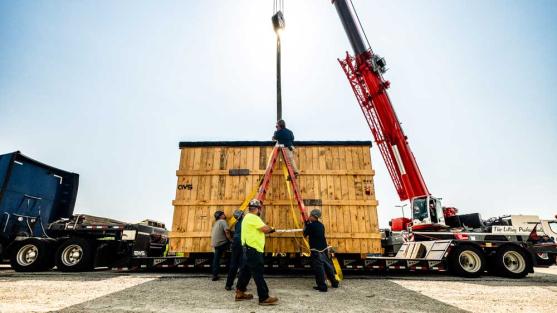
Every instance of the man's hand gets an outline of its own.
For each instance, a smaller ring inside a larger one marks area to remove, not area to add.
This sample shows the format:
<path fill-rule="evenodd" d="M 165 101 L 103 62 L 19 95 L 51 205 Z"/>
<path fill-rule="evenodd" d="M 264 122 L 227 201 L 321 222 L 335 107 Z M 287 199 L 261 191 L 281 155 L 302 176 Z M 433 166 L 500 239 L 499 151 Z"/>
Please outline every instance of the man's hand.
<path fill-rule="evenodd" d="M 275 229 L 267 225 L 264 226 L 258 229 L 261 231 L 266 234 L 269 234 L 276 231 Z"/>

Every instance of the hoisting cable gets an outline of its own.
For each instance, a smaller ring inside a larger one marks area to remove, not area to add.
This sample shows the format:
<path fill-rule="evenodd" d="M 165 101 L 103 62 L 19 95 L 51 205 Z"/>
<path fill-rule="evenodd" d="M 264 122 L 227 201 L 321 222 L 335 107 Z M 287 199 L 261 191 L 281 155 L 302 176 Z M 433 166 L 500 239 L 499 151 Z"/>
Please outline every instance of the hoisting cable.
<path fill-rule="evenodd" d="M 285 28 L 284 11 L 284 0 L 274 0 L 273 5 L 273 11 L 272 20 L 273 28 L 276 34 L 276 68 L 277 72 L 276 74 L 277 96 L 277 120 L 282 120 L 282 99 L 281 76 L 281 34 Z"/>
<path fill-rule="evenodd" d="M 364 35 L 365 39 L 369 49 L 371 50 L 371 46 L 368 39 L 367 35 L 363 27 L 362 26 L 361 21 L 359 18 L 357 11 L 356 11 L 354 6 L 352 0 L 350 0 L 350 3 L 353 11 L 355 15 L 357 20 L 360 27 L 360 29 Z"/>

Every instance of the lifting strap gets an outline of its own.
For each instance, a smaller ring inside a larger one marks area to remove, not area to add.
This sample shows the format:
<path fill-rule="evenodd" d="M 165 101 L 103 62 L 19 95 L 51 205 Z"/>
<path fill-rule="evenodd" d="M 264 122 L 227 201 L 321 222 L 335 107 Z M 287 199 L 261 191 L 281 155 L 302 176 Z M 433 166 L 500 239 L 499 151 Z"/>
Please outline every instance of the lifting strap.
<path fill-rule="evenodd" d="M 292 194 L 290 186 L 290 184 L 288 184 L 288 170 L 286 164 L 284 163 L 282 167 L 284 177 L 288 195 L 289 199 L 290 210 L 294 224 L 296 228 L 296 229 L 300 229 L 301 227 L 298 219 L 295 213 L 292 198 Z M 308 241 L 306 239 L 302 234 L 302 239 L 304 244 L 302 248 L 306 248 L 308 251 L 310 250 Z M 307 256 L 309 256 L 309 252 L 302 252 L 302 255 Z M 299 244 L 297 237 L 294 237 L 296 241 Z"/>

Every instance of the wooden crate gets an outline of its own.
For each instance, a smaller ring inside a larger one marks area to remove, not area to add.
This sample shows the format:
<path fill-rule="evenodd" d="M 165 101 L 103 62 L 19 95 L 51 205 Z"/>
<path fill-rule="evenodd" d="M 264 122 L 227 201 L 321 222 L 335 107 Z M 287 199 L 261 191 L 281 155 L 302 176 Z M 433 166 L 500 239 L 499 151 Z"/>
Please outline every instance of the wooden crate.
<path fill-rule="evenodd" d="M 274 143 L 270 142 L 180 142 L 181 156 L 177 174 L 178 178 L 170 243 L 170 252 L 191 253 L 212 252 L 210 241 L 211 228 L 214 222 L 213 213 L 217 210 L 223 210 L 229 217 L 237 209 L 255 187 L 259 178 L 263 175 Z M 355 253 L 360 254 L 381 252 L 373 177 L 370 152 L 371 142 L 365 141 L 315 142 L 296 142 L 296 161 L 300 170 L 299 184 L 308 212 L 315 208 L 321 208 L 328 242 L 339 253 Z M 291 229 L 296 228 L 292 215 L 286 185 L 281 170 L 283 161 L 280 159 L 274 172 L 264 206 L 263 219 L 270 225 L 278 229 Z M 268 236 L 264 251 L 276 253 L 296 253 L 306 251 L 301 240 L 301 233 L 275 233 Z M 296 216 L 299 220 L 298 208 L 294 205 Z"/>

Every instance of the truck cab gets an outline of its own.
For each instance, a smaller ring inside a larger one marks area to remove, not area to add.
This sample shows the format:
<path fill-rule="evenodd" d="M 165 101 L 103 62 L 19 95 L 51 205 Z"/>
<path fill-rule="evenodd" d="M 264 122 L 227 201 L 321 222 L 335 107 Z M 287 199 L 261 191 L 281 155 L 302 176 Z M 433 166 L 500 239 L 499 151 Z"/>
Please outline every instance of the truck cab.
<path fill-rule="evenodd" d="M 10 245 L 16 240 L 29 237 L 47 237 L 48 224 L 61 218 L 72 216 L 76 199 L 79 181 L 79 175 L 52 167 L 30 158 L 17 151 L 12 153 L 0 155 L 0 259 L 6 259 Z"/>

